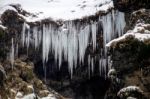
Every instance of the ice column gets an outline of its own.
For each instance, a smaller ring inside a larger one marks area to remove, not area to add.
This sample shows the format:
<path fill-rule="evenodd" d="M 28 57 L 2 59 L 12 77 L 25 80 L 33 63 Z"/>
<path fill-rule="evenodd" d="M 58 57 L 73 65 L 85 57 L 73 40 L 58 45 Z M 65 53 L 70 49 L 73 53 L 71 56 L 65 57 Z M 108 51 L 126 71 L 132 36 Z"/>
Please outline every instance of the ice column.
<path fill-rule="evenodd" d="M 11 43 L 11 47 L 10 56 L 10 60 L 12 67 L 13 70 L 14 66 L 13 68 L 14 64 L 14 41 L 12 37 Z"/>

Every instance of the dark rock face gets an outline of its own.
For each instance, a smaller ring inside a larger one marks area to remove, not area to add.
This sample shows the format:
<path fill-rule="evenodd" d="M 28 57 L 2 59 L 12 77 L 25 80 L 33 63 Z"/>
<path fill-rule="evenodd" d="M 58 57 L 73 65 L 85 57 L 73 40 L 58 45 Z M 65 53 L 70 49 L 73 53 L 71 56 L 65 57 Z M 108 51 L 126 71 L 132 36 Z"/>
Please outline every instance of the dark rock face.
<path fill-rule="evenodd" d="M 1 27 L 0 29 L 0 47 L 1 45 L 0 50 L 0 61 L 4 60 L 6 57 L 7 47 L 5 45 L 5 29 L 4 31 Z"/>
<path fill-rule="evenodd" d="M 114 49 L 112 49 L 111 55 L 112 63 L 112 67 L 116 69 L 117 73 L 117 77 L 121 80 L 121 83 L 115 83 L 115 81 L 112 81 L 112 85 L 111 85 L 110 89 L 115 86 L 119 86 L 120 88 L 126 86 L 134 85 L 138 86 L 144 91 L 144 95 L 140 97 L 142 97 L 143 98 L 138 97 L 138 94 L 136 94 L 136 98 L 139 99 L 145 99 L 145 96 L 147 97 L 146 99 L 149 99 L 150 95 L 149 91 L 150 79 L 149 71 L 150 65 L 150 55 L 149 53 L 150 49 L 150 45 L 145 44 L 139 41 L 138 41 L 131 39 L 131 40 L 119 43 Z M 113 97 L 116 95 L 115 91 L 111 90 L 111 92 L 109 93 L 113 94 L 111 99 L 117 99 Z M 115 87 L 117 88 L 115 89 L 119 91 L 119 88 Z M 107 95 L 110 96 L 110 94 Z"/>
<path fill-rule="evenodd" d="M 2 24 L 7 27 L 9 27 L 8 30 L 8 32 L 14 35 L 16 34 L 14 33 L 19 33 L 20 32 L 22 28 L 21 24 L 25 23 L 24 22 L 24 19 L 19 16 L 18 13 L 12 10 L 8 10 L 6 11 L 5 11 L 1 17 Z"/>
<path fill-rule="evenodd" d="M 149 0 L 113 0 L 114 4 L 115 7 L 119 10 L 125 12 L 131 12 L 135 10 L 137 10 L 141 8 L 144 8 L 149 9 L 150 7 L 150 5 Z"/>
<path fill-rule="evenodd" d="M 114 68 L 117 72 L 117 76 L 118 77 L 114 78 L 119 80 L 119 82 L 116 82 L 116 80 L 111 80 L 111 85 L 109 89 L 106 94 L 106 99 L 122 99 L 127 98 L 129 94 L 124 97 L 125 98 L 121 98 L 117 96 L 118 91 L 123 88 L 129 86 L 136 86 L 140 87 L 143 91 L 142 95 L 141 93 L 131 92 L 130 94 L 133 94 L 129 97 L 132 97 L 132 95 L 137 99 L 149 99 L 150 97 L 149 89 L 150 81 L 149 69 L 150 67 L 150 55 L 149 53 L 150 49 L 150 45 L 149 40 L 147 40 L 143 42 L 140 41 L 131 36 L 130 35 L 127 39 L 119 42 L 114 46 L 110 48 L 109 53 L 110 57 L 111 55 L 112 64 L 112 68 Z M 145 23 L 149 24 L 150 22 L 150 13 L 149 9 L 140 9 L 141 7 L 142 6 L 138 6 L 138 2 L 135 2 L 138 0 L 133 0 L 134 3 L 137 3 L 129 8 L 128 6 L 133 4 L 128 4 L 130 0 L 114 0 L 116 8 L 117 8 L 122 11 L 128 12 L 130 13 L 126 13 L 126 21 L 127 23 L 126 30 L 132 30 L 138 22 L 139 23 Z M 146 8 L 150 5 L 147 4 L 146 3 L 144 8 Z M 139 3 L 147 2 L 145 1 L 139 1 Z M 150 30 L 148 27 L 145 29 Z M 142 33 L 143 33 L 143 31 L 139 31 Z M 121 7 L 121 3 L 122 1 L 122 5 Z M 113 89 L 115 87 L 115 89 L 114 91 Z M 120 6 L 119 4 L 120 1 Z M 137 9 L 138 9 L 140 10 L 136 10 Z M 114 86 L 119 86 L 117 87 Z"/>
<path fill-rule="evenodd" d="M 102 77 L 95 73 L 92 77 L 92 74 L 90 79 L 88 76 L 87 66 L 79 66 L 77 70 L 74 71 L 74 74 L 71 80 L 70 75 L 70 74 L 68 71 L 67 61 L 66 63 L 65 61 L 59 70 L 57 66 L 54 59 L 51 59 L 46 66 L 46 77 L 47 79 L 46 84 L 57 91 L 58 92 L 64 96 L 69 98 L 76 99 L 104 99 L 105 94 L 108 89 L 110 85 L 110 80 L 106 78 Z M 40 78 L 44 80 L 44 73 L 42 61 L 35 64 L 35 72 L 39 77 Z"/>
<path fill-rule="evenodd" d="M 150 44 L 146 42 L 146 43 L 140 41 L 136 39 L 130 38 L 129 39 L 121 41 L 122 42 L 117 43 L 117 45 L 110 50 L 112 62 L 112 67 L 116 69 L 118 77 L 123 82 L 118 86 L 122 86 L 123 87 L 132 85 L 139 86 L 144 92 L 142 97 L 140 94 L 140 98 L 137 93 L 135 96 L 138 99 L 149 99 L 150 95 L 149 91 L 150 79 L 149 71 L 150 65 L 150 53 L 149 55 L 150 48 Z M 113 91 L 109 93 L 111 93 L 111 94 L 113 93 L 112 97 L 114 97 L 116 93 Z M 117 83 L 113 85 L 114 81 L 112 81 L 112 87 L 119 84 Z M 117 97 L 113 98 L 116 99 L 116 98 Z"/>

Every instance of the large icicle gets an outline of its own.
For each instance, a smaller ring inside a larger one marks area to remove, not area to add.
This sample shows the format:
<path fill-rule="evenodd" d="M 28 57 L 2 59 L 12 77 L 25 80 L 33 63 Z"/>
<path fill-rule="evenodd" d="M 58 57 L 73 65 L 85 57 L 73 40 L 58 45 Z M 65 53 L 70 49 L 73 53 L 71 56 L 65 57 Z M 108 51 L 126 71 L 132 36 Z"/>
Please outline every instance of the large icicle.
<path fill-rule="evenodd" d="M 29 32 L 30 28 L 30 26 L 26 23 L 24 23 L 23 26 L 21 36 L 21 41 L 24 48 L 25 43 L 29 48 L 28 44 L 29 46 L 29 41 L 27 37 L 26 32 L 28 29 L 28 38 L 30 34 L 30 30 Z"/>
<path fill-rule="evenodd" d="M 96 22 L 91 25 L 92 26 L 91 30 L 92 28 L 92 38 L 93 46 L 93 50 L 96 49 L 96 39 L 97 27 L 97 23 Z"/>
<path fill-rule="evenodd" d="M 90 27 L 88 24 L 85 28 L 81 29 L 79 35 L 78 33 L 79 39 L 79 59 L 80 63 L 83 63 L 84 61 L 85 52 L 89 42 L 90 31 Z M 81 26 L 81 28 L 82 28 L 82 27 Z"/>
<path fill-rule="evenodd" d="M 123 35 L 123 31 L 125 26 L 125 22 L 124 13 L 117 11 L 111 11 L 113 12 L 106 15 L 107 16 L 102 16 L 102 18 L 100 17 L 101 22 L 102 20 L 103 32 L 103 39 L 104 49 L 105 55 L 106 57 L 106 53 L 107 53 L 105 45 L 110 41 L 115 38 L 119 36 Z"/>
<path fill-rule="evenodd" d="M 125 20 L 124 13 L 117 11 L 116 10 L 115 23 L 115 32 L 117 32 L 119 37 L 123 35 L 124 28 L 126 24 Z"/>
<path fill-rule="evenodd" d="M 15 55 L 14 46 L 14 41 L 12 37 L 11 43 L 11 47 L 10 56 L 10 60 L 12 67 L 13 70 L 14 66 L 13 68 L 14 65 L 14 53 Z"/>

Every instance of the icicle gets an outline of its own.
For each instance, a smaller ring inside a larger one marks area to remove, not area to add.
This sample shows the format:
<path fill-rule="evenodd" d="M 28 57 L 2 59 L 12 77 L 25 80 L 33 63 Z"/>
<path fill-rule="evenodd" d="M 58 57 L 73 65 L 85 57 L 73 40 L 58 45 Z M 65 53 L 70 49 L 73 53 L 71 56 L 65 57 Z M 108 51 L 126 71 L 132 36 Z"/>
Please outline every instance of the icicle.
<path fill-rule="evenodd" d="M 18 57 L 18 42 L 16 46 L 15 56 Z"/>
<path fill-rule="evenodd" d="M 34 27 L 33 29 L 33 33 L 34 43 L 35 50 L 36 48 L 37 50 L 38 44 L 39 46 L 38 35 L 39 37 L 37 27 Z"/>
<path fill-rule="evenodd" d="M 22 33 L 21 38 L 23 47 L 24 47 L 25 41 L 25 33 L 26 27 L 26 23 L 23 24 L 22 32 L 21 35 Z"/>
<path fill-rule="evenodd" d="M 91 25 L 92 29 L 92 38 L 93 46 L 93 50 L 97 49 L 96 48 L 96 38 L 97 26 L 96 22 Z"/>
<path fill-rule="evenodd" d="M 11 45 L 12 43 L 11 47 L 10 58 L 10 59 L 12 67 L 12 71 L 14 67 L 13 68 L 14 64 L 14 41 L 12 37 L 12 39 Z"/>
<path fill-rule="evenodd" d="M 94 60 L 92 56 L 91 61 L 91 69 L 93 75 L 94 72 Z"/>
<path fill-rule="evenodd" d="M 30 45 L 30 29 L 29 27 L 26 39 L 27 51 L 28 54 L 28 50 Z"/>
<path fill-rule="evenodd" d="M 114 29 L 112 19 L 112 14 L 110 13 L 105 16 L 102 16 L 102 20 L 103 32 L 103 39 L 104 53 L 105 57 L 107 53 L 106 49 L 107 50 L 105 46 L 107 42 L 108 43 L 113 37 L 112 33 L 113 34 L 114 34 L 113 27 Z"/>
<path fill-rule="evenodd" d="M 106 74 L 106 70 L 108 62 L 107 64 L 107 49 L 105 45 L 110 41 L 118 36 L 119 36 L 123 35 L 123 31 L 125 26 L 125 22 L 124 13 L 122 13 L 118 11 L 112 11 L 112 13 L 110 13 L 105 16 L 100 17 L 100 20 L 98 21 L 102 21 L 103 33 L 103 45 L 104 55 L 102 60 L 101 58 L 99 63 L 100 67 L 100 75 L 103 68 L 105 74 Z M 109 67 L 108 68 L 109 70 Z"/>
<path fill-rule="evenodd" d="M 29 32 L 27 33 L 30 34 L 30 33 L 29 29 L 30 31 L 30 26 L 28 24 L 24 23 L 23 26 L 21 35 L 21 39 L 23 47 L 24 47 L 25 43 L 25 41 L 27 46 L 27 42 L 26 31 L 27 29 Z M 29 36 L 30 35 L 28 35 L 28 36 Z"/>
<path fill-rule="evenodd" d="M 85 52 L 89 42 L 90 31 L 90 27 L 88 24 L 86 27 L 82 29 L 82 27 L 80 31 L 80 32 L 78 36 L 79 36 L 79 59 L 80 63 L 83 63 L 84 61 Z"/>
<path fill-rule="evenodd" d="M 120 36 L 124 33 L 123 32 L 125 26 L 125 22 L 124 13 L 118 11 L 114 12 L 116 11 L 111 11 L 113 12 L 108 14 L 105 16 L 101 16 L 103 17 L 99 19 L 102 21 L 103 31 L 103 37 L 104 51 L 106 57 L 107 50 L 105 46 L 107 43 L 118 36 Z"/>
<path fill-rule="evenodd" d="M 89 77 L 90 79 L 90 73 L 91 69 L 90 65 L 91 67 L 91 57 L 92 56 L 88 55 L 88 71 Z"/>
<path fill-rule="evenodd" d="M 43 64 L 45 64 L 48 60 L 49 53 L 50 45 L 50 41 L 49 43 L 50 39 L 49 40 L 50 36 L 49 33 L 50 35 L 49 30 L 50 29 L 46 29 L 48 28 L 44 25 L 43 26 L 43 37 L 42 46 L 42 50 L 43 54 L 42 52 L 43 56 Z"/>
<path fill-rule="evenodd" d="M 125 24 L 126 26 L 125 19 L 124 13 L 117 11 L 116 12 L 115 25 L 115 32 L 117 32 L 119 37 L 123 35 Z"/>
<path fill-rule="evenodd" d="M 99 71 L 101 77 L 102 75 L 102 62 L 100 58 L 99 60 Z"/>

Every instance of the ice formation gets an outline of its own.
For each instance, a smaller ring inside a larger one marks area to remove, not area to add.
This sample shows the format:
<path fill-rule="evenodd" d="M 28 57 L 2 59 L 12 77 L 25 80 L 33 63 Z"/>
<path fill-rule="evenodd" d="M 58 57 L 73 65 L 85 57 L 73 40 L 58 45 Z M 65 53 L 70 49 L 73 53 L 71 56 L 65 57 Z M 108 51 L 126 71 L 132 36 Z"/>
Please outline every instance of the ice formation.
<path fill-rule="evenodd" d="M 122 13 L 118 11 L 114 12 L 112 10 L 112 13 L 107 14 L 107 15 L 102 17 L 101 20 L 102 20 L 103 32 L 103 38 L 104 42 L 103 42 L 104 44 L 105 45 L 110 41 L 115 38 L 119 36 L 123 35 L 123 31 L 126 23 L 125 24 L 124 13 Z M 106 45 L 105 47 L 104 45 L 104 51 L 106 57 L 107 50 L 106 52 Z"/>
<path fill-rule="evenodd" d="M 12 68 L 13 70 L 14 62 L 15 53 L 14 44 L 14 39 L 12 37 L 11 43 L 11 47 L 10 56 L 10 60 Z"/>
<path fill-rule="evenodd" d="M 34 44 L 36 50 L 42 43 L 42 54 L 43 64 L 44 64 L 48 61 L 50 53 L 54 54 L 55 61 L 58 65 L 60 67 L 62 63 L 62 61 L 66 61 L 68 62 L 68 66 L 71 76 L 73 73 L 73 69 L 76 68 L 77 64 L 84 64 L 85 55 L 87 47 L 88 47 L 89 43 L 92 43 L 93 47 L 93 50 L 95 50 L 97 46 L 97 34 L 99 33 L 98 29 L 100 28 L 98 24 L 100 23 L 102 25 L 103 33 L 103 46 L 99 62 L 100 72 L 106 74 L 107 64 L 107 54 L 106 56 L 107 51 L 105 47 L 106 43 L 118 36 L 122 35 L 125 24 L 124 15 L 123 13 L 116 11 L 111 11 L 113 12 L 109 13 L 105 16 L 100 16 L 98 21 L 87 23 L 85 22 L 84 24 L 79 22 L 75 23 L 74 21 L 65 21 L 62 26 L 58 27 L 53 24 L 49 23 L 50 24 L 43 24 L 42 28 L 36 27 L 30 28 L 30 26 L 25 23 L 24 23 L 22 31 L 21 41 L 23 46 L 26 45 L 28 50 L 30 46 L 30 44 Z M 93 73 L 94 71 L 94 64 L 95 58 L 90 56 L 88 56 L 89 72 L 90 68 Z"/>

